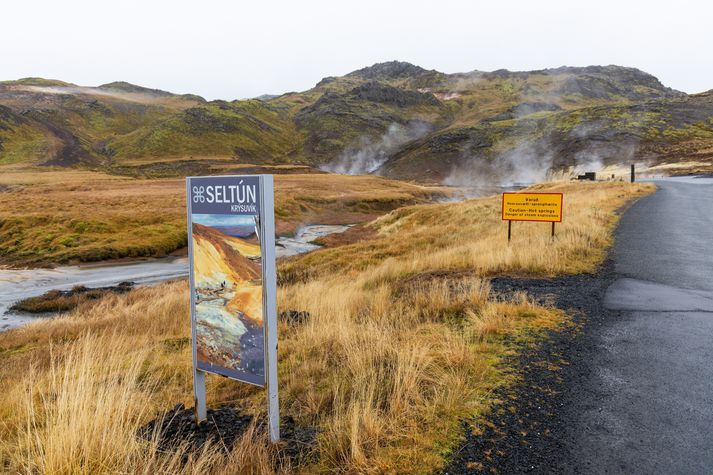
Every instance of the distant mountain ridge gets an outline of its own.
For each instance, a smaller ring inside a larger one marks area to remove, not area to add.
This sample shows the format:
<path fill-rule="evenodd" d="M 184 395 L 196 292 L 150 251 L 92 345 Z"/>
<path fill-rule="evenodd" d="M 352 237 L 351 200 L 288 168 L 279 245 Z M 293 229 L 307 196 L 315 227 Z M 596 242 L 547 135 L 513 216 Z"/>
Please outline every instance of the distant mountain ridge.
<path fill-rule="evenodd" d="M 393 60 L 363 68 L 340 77 L 326 77 L 310 90 L 254 99 L 229 101 L 206 101 L 198 95 L 179 95 L 119 81 L 88 88 L 56 80 L 36 78 L 0 82 L 0 164 L 52 165 L 94 168 L 113 173 L 155 175 L 181 175 L 190 172 L 214 172 L 236 164 L 295 164 L 360 173 L 372 172 L 392 177 L 445 182 L 452 176 L 491 177 L 529 168 L 534 173 L 549 169 L 596 166 L 641 159 L 651 163 L 673 163 L 685 160 L 713 162 L 713 107 L 710 94 L 688 95 L 665 86 L 655 77 L 638 69 L 619 66 L 562 67 L 532 71 L 477 71 L 448 74 Z"/>
<path fill-rule="evenodd" d="M 153 94 L 161 96 L 172 96 L 176 94 L 165 91 L 157 89 L 151 89 L 140 86 L 135 85 L 124 81 L 116 81 L 110 83 L 104 84 L 97 87 L 99 89 L 106 89 L 126 92 L 135 93 Z"/>

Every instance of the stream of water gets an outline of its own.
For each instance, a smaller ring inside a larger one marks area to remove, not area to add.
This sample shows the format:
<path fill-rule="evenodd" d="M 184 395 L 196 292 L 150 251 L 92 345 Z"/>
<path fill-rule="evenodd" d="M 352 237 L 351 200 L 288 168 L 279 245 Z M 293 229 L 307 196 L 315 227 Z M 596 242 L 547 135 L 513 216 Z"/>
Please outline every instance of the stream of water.
<path fill-rule="evenodd" d="M 294 237 L 278 237 L 276 241 L 276 257 L 283 257 L 295 255 L 312 251 L 319 248 L 320 246 L 312 243 L 315 239 L 331 234 L 342 233 L 349 229 L 352 225 L 310 225 L 301 227 L 297 232 Z"/>
<path fill-rule="evenodd" d="M 27 298 L 41 295 L 50 290 L 68 290 L 77 285 L 89 287 L 98 287 L 115 285 L 124 281 L 131 281 L 138 285 L 145 285 L 185 277 L 188 272 L 188 258 L 163 258 L 131 263 L 113 264 L 99 264 L 76 266 L 63 266 L 52 269 L 0 269 L 0 331 L 19 326 L 38 317 L 21 313 L 7 312 L 14 302 Z"/>
<path fill-rule="evenodd" d="M 114 286 L 121 282 L 128 281 L 140 285 L 147 285 L 186 277 L 188 273 L 188 260 L 185 256 L 153 259 L 129 263 L 102 263 L 74 266 L 63 266 L 52 269 L 0 269 L 0 332 L 20 326 L 39 317 L 34 315 L 8 311 L 14 303 L 20 300 L 41 295 L 51 290 L 68 290 L 77 285 L 92 287 Z M 311 225 L 300 228 L 294 237 L 278 237 L 276 241 L 276 256 L 283 257 L 308 252 L 321 247 L 310 242 L 315 239 L 330 234 L 344 232 L 350 225 Z"/>

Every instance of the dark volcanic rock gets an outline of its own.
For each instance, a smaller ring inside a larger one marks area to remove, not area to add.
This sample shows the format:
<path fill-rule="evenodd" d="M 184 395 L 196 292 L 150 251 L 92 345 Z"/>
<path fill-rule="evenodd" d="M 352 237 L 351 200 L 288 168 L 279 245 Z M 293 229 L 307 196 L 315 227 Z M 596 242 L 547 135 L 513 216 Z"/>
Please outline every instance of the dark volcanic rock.
<path fill-rule="evenodd" d="M 98 87 L 113 94 L 88 94 L 67 83 L 34 78 L 0 83 L 0 127 L 5 154 L 28 136 L 13 130 L 18 120 L 37 132 L 30 146 L 36 164 L 95 167 L 123 174 L 128 167 L 138 168 L 134 176 L 147 172 L 127 158 L 191 156 L 203 148 L 206 156 L 220 158 L 231 155 L 242 164 L 295 163 L 322 165 L 343 155 L 350 159 L 351 149 L 369 155 L 363 144 L 379 142 L 393 123 L 404 127 L 415 121 L 426 121 L 434 141 L 417 148 L 409 139 L 388 152 L 390 163 L 377 173 L 393 178 L 441 181 L 454 172 L 498 157 L 533 148 L 530 144 L 539 140 L 538 150 L 550 146 L 545 156 L 557 156 L 553 168 L 576 166 L 577 159 L 606 164 L 640 160 L 654 165 L 679 161 L 706 163 L 713 159 L 711 111 L 703 95 L 689 95 L 663 86 L 657 78 L 637 69 L 618 66 L 563 67 L 533 71 L 496 71 L 447 74 L 399 61 L 388 61 L 360 69 L 341 77 L 325 77 L 309 92 L 260 97 L 261 101 L 206 101 L 198 96 L 176 95 L 119 81 Z M 95 126 L 95 116 L 113 117 L 112 123 L 128 125 L 114 130 Z M 625 139 L 624 146 L 600 145 Z M 453 129 L 483 129 L 462 134 Z M 159 173 L 168 176 L 172 171 L 163 166 Z M 40 134 L 50 140 L 40 147 Z M 459 144 L 453 134 L 466 135 Z M 177 168 L 172 175 L 183 175 L 183 168 Z M 31 86 L 54 87 L 51 92 Z M 189 99 L 200 104 L 191 104 L 176 99 Z"/>
<path fill-rule="evenodd" d="M 287 310 L 279 313 L 278 318 L 282 321 L 294 324 L 302 324 L 306 322 L 311 316 L 310 312 L 304 311 L 291 310 Z"/>
<path fill-rule="evenodd" d="M 426 170 L 433 179 L 443 179 L 452 173 L 454 167 L 475 173 L 493 163 L 500 167 L 527 151 L 526 158 L 543 157 L 550 169 L 557 170 L 575 166 L 627 164 L 634 160 L 654 163 L 684 161 L 695 157 L 700 160 L 710 160 L 713 156 L 710 145 L 713 140 L 713 94 L 704 94 L 643 101 L 639 103 L 594 106 L 583 109 L 554 111 L 550 114 L 532 116 L 524 115 L 530 110 L 547 110 L 552 108 L 546 104 L 524 103 L 511 108 L 508 112 L 491 117 L 473 127 L 453 128 L 431 134 L 422 141 L 408 145 L 392 155 L 381 171 L 386 176 L 403 179 L 419 179 Z M 510 138 L 513 144 L 506 148 L 499 148 L 498 144 L 503 142 L 503 137 Z M 511 123 L 498 121 L 513 119 Z"/>
<path fill-rule="evenodd" d="M 489 122 L 502 120 L 506 120 L 523 117 L 537 112 L 546 111 L 558 111 L 562 110 L 559 105 L 550 103 L 534 102 L 524 102 L 510 108 L 505 112 L 483 120 Z"/>
<path fill-rule="evenodd" d="M 402 107 L 406 107 L 424 105 L 439 106 L 440 102 L 433 94 L 401 89 L 376 82 L 368 82 L 353 89 L 350 94 L 353 98 Z"/>
<path fill-rule="evenodd" d="M 63 120 L 58 114 L 51 111 L 33 110 L 25 112 L 24 117 L 30 118 L 40 124 L 57 138 L 60 144 L 53 156 L 42 165 L 51 166 L 71 166 L 81 164 L 88 164 L 95 165 L 99 161 L 87 151 L 82 145 L 82 141 L 75 135 L 62 125 Z"/>
<path fill-rule="evenodd" d="M 446 108 L 433 94 L 404 89 L 377 82 L 368 82 L 343 93 L 331 91 L 327 91 L 314 103 L 301 109 L 295 116 L 295 123 L 299 129 L 305 132 L 304 150 L 314 157 L 319 157 L 323 161 L 332 160 L 350 147 L 356 150 L 362 148 L 367 141 L 378 143 L 393 124 L 405 126 L 421 123 L 419 128 L 433 130 L 437 125 L 413 117 L 410 107 L 429 108 L 435 115 L 446 114 Z"/>
<path fill-rule="evenodd" d="M 613 65 L 608 66 L 562 67 L 531 71 L 511 71 L 504 69 L 488 72 L 474 71 L 461 77 L 476 77 L 488 80 L 516 79 L 525 80 L 534 75 L 558 76 L 565 77 L 564 81 L 556 88 L 547 92 L 560 95 L 573 94 L 579 94 L 583 97 L 603 99 L 615 99 L 623 97 L 634 100 L 665 98 L 686 97 L 685 93 L 666 87 L 654 76 L 638 69 Z M 530 89 L 527 84 L 525 91 L 529 93 Z"/>
<path fill-rule="evenodd" d="M 195 413 L 193 409 L 186 409 L 183 404 L 178 404 L 171 410 L 141 428 L 138 436 L 149 440 L 156 436 L 161 449 L 167 451 L 175 450 L 183 444 L 187 445 L 188 451 L 199 451 L 208 441 L 229 450 L 254 422 L 252 416 L 241 413 L 238 409 L 228 406 L 207 410 L 207 420 L 199 424 L 195 423 Z M 287 457 L 294 466 L 311 460 L 314 454 L 317 432 L 315 428 L 297 425 L 292 417 L 281 417 L 280 426 L 281 438 L 279 448 L 280 453 Z M 258 432 L 265 430 L 264 421 L 257 421 Z"/>
<path fill-rule="evenodd" d="M 174 450 L 186 442 L 191 449 L 199 449 L 209 441 L 222 443 L 226 447 L 231 447 L 246 430 L 252 421 L 252 416 L 244 415 L 234 408 L 224 407 L 217 409 L 208 409 L 208 419 L 200 424 L 196 424 L 194 411 L 185 408 L 184 404 L 178 404 L 161 418 L 151 421 L 141 429 L 140 434 L 143 438 L 151 439 L 157 431 L 159 445 L 162 450 Z"/>
<path fill-rule="evenodd" d="M 523 116 L 531 114 L 536 112 L 547 111 L 557 111 L 562 109 L 559 105 L 550 103 L 535 102 L 533 103 L 522 103 L 517 105 L 507 110 L 516 116 Z"/>
<path fill-rule="evenodd" d="M 683 97 L 687 94 L 663 86 L 656 77 L 638 69 L 613 65 L 607 66 L 563 67 L 532 72 L 550 75 L 572 74 L 555 93 L 562 94 L 581 94 L 587 97 L 596 98 L 613 98 L 621 96 L 631 99 L 647 99 L 667 97 Z"/>
<path fill-rule="evenodd" d="M 208 109 L 198 107 L 188 109 L 184 112 L 184 116 L 183 120 L 189 127 L 192 132 L 199 133 L 206 133 L 216 131 L 227 133 L 236 131 L 238 129 L 236 125 L 230 121 L 211 113 Z"/>
<path fill-rule="evenodd" d="M 11 109 L 0 104 L 0 130 L 9 130 L 9 124 L 14 124 L 18 123 L 21 119 L 19 116 L 15 115 Z"/>
<path fill-rule="evenodd" d="M 426 87 L 431 87 L 442 83 L 447 80 L 448 75 L 435 70 L 427 70 L 407 62 L 393 61 L 380 63 L 349 73 L 346 77 L 355 77 L 364 79 L 370 81 L 382 81 L 392 83 L 397 82 L 399 86 L 407 85 L 412 89 Z"/>
<path fill-rule="evenodd" d="M 351 72 L 346 76 L 359 76 L 368 79 L 381 79 L 408 78 L 420 75 L 426 73 L 430 72 L 423 68 L 407 62 L 395 61 L 389 62 L 377 63 L 369 67 L 367 67 Z"/>
<path fill-rule="evenodd" d="M 333 76 L 329 76 L 324 78 L 317 83 L 315 87 L 319 87 L 324 86 L 328 84 L 332 83 L 337 80 L 337 78 Z"/>

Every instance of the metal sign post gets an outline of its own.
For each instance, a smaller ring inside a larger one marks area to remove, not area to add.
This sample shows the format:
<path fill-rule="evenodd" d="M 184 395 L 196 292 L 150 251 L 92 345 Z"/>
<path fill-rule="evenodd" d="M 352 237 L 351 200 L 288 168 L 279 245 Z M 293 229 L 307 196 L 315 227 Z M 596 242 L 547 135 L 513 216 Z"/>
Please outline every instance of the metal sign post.
<path fill-rule="evenodd" d="M 247 175 L 239 176 L 190 177 L 186 179 L 187 193 L 190 299 L 194 391 L 196 419 L 199 423 L 207 419 L 205 373 L 212 373 L 266 388 L 267 396 L 270 441 L 279 441 L 279 411 L 277 365 L 277 321 L 274 216 L 274 188 L 272 175 Z"/>
<path fill-rule="evenodd" d="M 195 321 L 194 307 L 192 303 L 190 306 L 191 324 L 192 358 L 194 401 L 194 406 L 196 421 L 198 423 L 207 420 L 205 373 L 197 368 L 197 362 L 196 329 Z M 186 184 L 188 236 L 189 268 L 189 290 L 191 302 L 196 294 L 194 284 L 194 269 L 192 264 L 193 246 L 191 227 L 192 205 L 190 185 L 190 178 L 187 178 Z"/>
<path fill-rule="evenodd" d="M 261 233 L 260 237 L 263 251 L 263 304 L 267 321 L 265 345 L 267 395 L 269 430 L 270 442 L 276 442 L 280 439 L 279 416 L 278 382 L 277 373 L 277 321 L 275 249 L 274 206 L 273 176 L 265 174 L 262 178 L 261 195 L 263 213 L 260 222 Z"/>

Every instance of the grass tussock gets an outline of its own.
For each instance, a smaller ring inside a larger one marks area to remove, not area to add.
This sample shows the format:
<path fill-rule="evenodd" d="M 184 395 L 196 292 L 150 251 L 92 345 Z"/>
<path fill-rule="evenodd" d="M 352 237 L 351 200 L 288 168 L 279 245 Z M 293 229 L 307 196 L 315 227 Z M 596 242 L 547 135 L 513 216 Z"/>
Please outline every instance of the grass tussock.
<path fill-rule="evenodd" d="M 133 288 L 131 283 L 126 282 L 116 286 L 110 287 L 88 288 L 82 285 L 76 285 L 70 291 L 51 290 L 40 296 L 27 298 L 13 304 L 10 310 L 31 313 L 62 312 L 66 312 L 75 308 L 85 302 L 97 300 L 109 293 L 120 293 L 127 292 Z"/>
<path fill-rule="evenodd" d="M 287 410 L 320 427 L 319 451 L 322 467 L 327 469 L 366 472 L 398 471 L 420 472 L 439 464 L 442 456 L 437 447 L 447 447 L 451 441 L 448 435 L 455 426 L 459 417 L 485 410 L 488 390 L 503 382 L 505 375 L 495 364 L 503 354 L 505 345 L 497 336 L 525 330 L 556 326 L 563 318 L 558 312 L 533 306 L 528 302 L 496 302 L 490 298 L 488 284 L 477 278 L 446 279 L 426 285 L 417 285 L 397 292 L 388 284 L 370 288 L 367 276 L 357 280 L 315 281 L 285 287 L 280 301 L 284 307 L 305 310 L 312 316 L 306 324 L 285 333 L 281 342 L 283 350 L 281 366 L 289 396 L 285 404 Z"/>
<path fill-rule="evenodd" d="M 493 199 L 401 209 L 371 224 L 379 231 L 371 240 L 317 253 L 284 264 L 293 279 L 284 279 L 279 291 L 279 310 L 306 312 L 302 323 L 279 322 L 279 375 L 282 412 L 301 424 L 319 429 L 310 464 L 291 468 L 278 448 L 266 445 L 265 435 L 255 428 L 228 451 L 215 446 L 191 455 L 184 464 L 185 450 L 162 453 L 155 442 L 136 438 L 137 428 L 177 403 L 192 405 L 187 289 L 184 282 L 170 283 L 103 298 L 97 305 L 82 304 L 69 315 L 0 334 L 0 383 L 4 389 L 0 405 L 0 457 L 7 472 L 122 473 L 267 473 L 278 470 L 305 472 L 424 473 L 440 467 L 457 440 L 461 418 L 487 413 L 492 390 L 517 378 L 503 363 L 518 347 L 513 342 L 526 341 L 567 321 L 560 311 L 535 305 L 523 293 L 502 301 L 491 294 L 485 275 L 495 273 L 575 272 L 594 268 L 609 242 L 616 208 L 649 190 L 646 185 L 593 185 L 567 191 L 565 218 L 559 233 L 569 247 L 543 240 L 535 230 L 548 234 L 536 223 L 529 232 L 525 226 L 508 250 L 504 237 L 487 230 L 496 218 Z M 258 416 L 264 409 L 264 392 L 221 378 L 208 378 L 209 405 L 234 404 Z M 317 270 L 294 279 L 297 262 Z M 456 233 L 455 217 L 465 231 Z M 545 253 L 552 263 L 534 254 Z"/>

